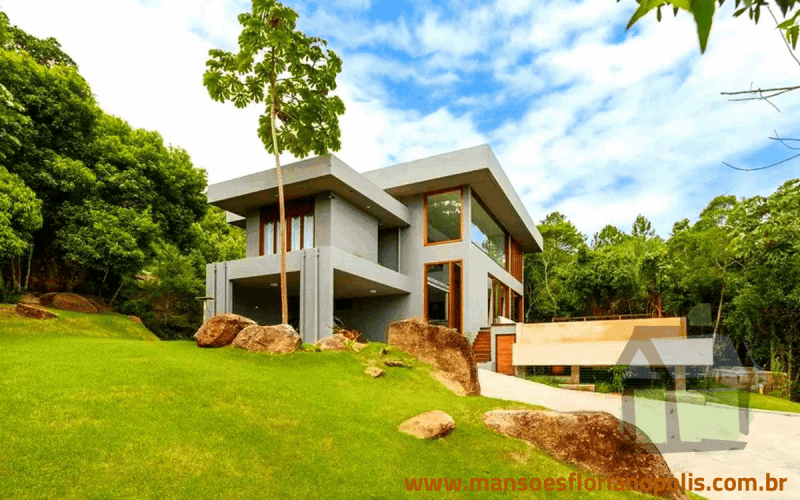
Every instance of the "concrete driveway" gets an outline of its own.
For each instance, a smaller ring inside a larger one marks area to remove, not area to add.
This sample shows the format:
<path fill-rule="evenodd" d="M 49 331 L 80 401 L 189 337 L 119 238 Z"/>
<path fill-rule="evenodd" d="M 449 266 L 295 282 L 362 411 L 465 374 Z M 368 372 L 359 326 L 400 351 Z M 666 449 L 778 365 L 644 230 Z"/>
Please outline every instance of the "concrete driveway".
<path fill-rule="evenodd" d="M 685 442 L 698 442 L 704 438 L 745 443 L 743 449 L 726 449 L 718 451 L 693 451 L 669 452 L 663 444 L 659 448 L 675 476 L 680 479 L 682 473 L 692 474 L 694 478 L 704 478 L 705 486 L 710 487 L 714 478 L 755 478 L 760 486 L 765 486 L 767 472 L 771 477 L 786 478 L 783 491 L 696 491 L 699 495 L 713 499 L 800 499 L 800 416 L 763 412 L 756 410 L 750 412 L 749 435 L 743 435 L 738 431 L 739 413 L 737 409 L 678 404 L 681 439 Z M 621 419 L 621 397 L 612 395 L 564 390 L 485 370 L 479 370 L 479 379 L 483 396 L 538 405 L 560 411 L 606 411 Z M 636 399 L 636 423 L 656 443 L 666 443 L 666 429 L 663 402 Z M 717 484 L 724 489 L 724 481 Z"/>

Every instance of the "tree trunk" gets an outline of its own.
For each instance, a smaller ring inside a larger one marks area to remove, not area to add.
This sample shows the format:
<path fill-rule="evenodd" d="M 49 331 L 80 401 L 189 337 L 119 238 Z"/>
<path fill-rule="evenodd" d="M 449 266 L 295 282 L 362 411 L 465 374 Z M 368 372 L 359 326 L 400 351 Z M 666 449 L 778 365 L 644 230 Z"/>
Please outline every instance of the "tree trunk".
<path fill-rule="evenodd" d="M 114 307 L 113 306 L 115 300 L 123 285 L 124 281 L 121 277 L 120 279 L 120 283 L 117 289 L 113 295 L 110 301 L 108 306 L 110 309 Z"/>
<path fill-rule="evenodd" d="M 31 244 L 31 248 L 28 257 L 27 268 L 25 280 L 24 285 L 24 289 L 27 291 L 29 288 L 29 284 L 31 271 L 31 267 L 33 250 L 33 244 Z"/>
<path fill-rule="evenodd" d="M 280 228 L 281 241 L 280 256 L 280 278 L 281 300 L 281 322 L 288 325 L 288 297 L 286 277 L 286 264 L 287 238 L 283 184 L 275 126 L 276 110 L 276 97 L 274 93 L 274 81 L 272 86 L 271 121 L 271 125 L 273 145 L 278 183 Z"/>
<path fill-rule="evenodd" d="M 718 307 L 718 311 L 712 336 L 712 345 L 715 345 L 717 335 L 719 330 L 719 326 L 721 318 L 721 314 L 723 302 L 724 294 L 724 284 L 720 293 L 720 299 Z"/>
<path fill-rule="evenodd" d="M 101 285 L 98 291 L 98 295 L 101 299 L 102 297 L 102 292 L 106 282 L 110 269 L 111 268 L 107 268 L 105 272 L 104 277 L 101 283 Z"/>

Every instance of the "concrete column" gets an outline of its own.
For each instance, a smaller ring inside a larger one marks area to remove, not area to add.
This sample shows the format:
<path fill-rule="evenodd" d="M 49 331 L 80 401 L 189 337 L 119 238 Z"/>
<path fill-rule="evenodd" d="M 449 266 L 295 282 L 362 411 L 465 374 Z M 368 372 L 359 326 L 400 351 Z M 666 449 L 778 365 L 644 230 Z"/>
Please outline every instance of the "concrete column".
<path fill-rule="evenodd" d="M 329 252 L 321 248 L 317 263 L 317 277 L 315 290 L 318 295 L 318 300 L 315 306 L 318 313 L 317 320 L 317 332 L 306 332 L 306 337 L 305 342 L 313 342 L 327 336 L 332 335 L 334 304 L 334 284 L 333 269 L 330 258 Z"/>
<path fill-rule="evenodd" d="M 318 315 L 317 308 L 318 292 L 317 288 L 318 262 L 318 249 L 314 248 L 303 250 L 305 256 L 302 261 L 301 274 L 302 287 L 301 308 L 302 306 L 301 316 L 302 322 L 300 326 L 300 333 L 302 334 L 304 342 L 314 342 L 317 338 L 317 329 Z"/>
<path fill-rule="evenodd" d="M 686 377 L 685 366 L 675 366 L 675 391 L 686 391 Z"/>
<path fill-rule="evenodd" d="M 571 368 L 571 378 L 570 383 L 573 384 L 579 384 L 580 382 L 580 366 L 578 365 L 573 365 Z"/>

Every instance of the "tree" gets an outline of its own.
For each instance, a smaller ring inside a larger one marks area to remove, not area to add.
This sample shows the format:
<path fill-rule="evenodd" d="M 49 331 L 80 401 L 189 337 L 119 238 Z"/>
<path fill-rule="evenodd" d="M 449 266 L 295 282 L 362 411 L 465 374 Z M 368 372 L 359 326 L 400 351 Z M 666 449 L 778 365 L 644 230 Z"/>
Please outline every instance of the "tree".
<path fill-rule="evenodd" d="M 12 93 L 0 83 L 0 160 L 4 160 L 14 151 L 20 146 L 19 136 L 23 126 L 30 124 L 30 119 L 23 114 L 24 108 L 14 97 Z"/>
<path fill-rule="evenodd" d="M 238 19 L 242 27 L 238 42 L 239 52 L 234 53 L 212 48 L 203 81 L 212 99 L 222 102 L 231 101 L 240 109 L 252 103 L 265 103 L 265 111 L 259 118 L 258 134 L 267 151 L 274 154 L 278 181 L 281 246 L 281 295 L 282 323 L 288 323 L 288 301 L 286 279 L 286 251 L 287 241 L 284 192 L 279 155 L 286 150 L 299 159 L 313 152 L 319 156 L 341 148 L 338 116 L 345 112 L 344 104 L 339 97 L 327 95 L 336 88 L 336 76 L 341 72 L 342 60 L 332 51 L 326 49 L 327 42 L 321 38 L 309 37 L 295 29 L 298 13 L 274 0 L 252 0 L 252 13 L 242 13 Z"/>
<path fill-rule="evenodd" d="M 32 234 L 42 226 L 41 203 L 36 197 L 33 191 L 24 184 L 20 178 L 0 166 L 0 263 L 12 259 L 12 277 L 15 290 L 19 290 L 22 286 L 22 271 L 19 258 L 31 249 Z"/>
<path fill-rule="evenodd" d="M 622 242 L 627 236 L 624 232 L 620 231 L 617 227 L 609 224 L 602 228 L 600 232 L 593 235 L 592 247 L 596 249 L 603 246 L 610 245 L 614 245 Z"/>
<path fill-rule="evenodd" d="M 631 232 L 631 236 L 635 238 L 649 239 L 655 237 L 656 235 L 649 220 L 641 214 L 638 214 L 632 226 Z"/>
<path fill-rule="evenodd" d="M 61 50 L 60 44 L 55 38 L 51 37 L 43 40 L 30 35 L 16 26 L 11 26 L 8 17 L 4 12 L 0 12 L 0 48 L 16 52 L 25 51 L 40 64 L 48 67 L 58 64 L 77 68 L 76 64 L 72 58 Z"/>
<path fill-rule="evenodd" d="M 572 291 L 565 286 L 563 275 L 563 269 L 573 263 L 579 250 L 586 247 L 585 237 L 562 213 L 554 212 L 547 215 L 538 226 L 543 239 L 543 251 L 530 255 L 524 261 L 524 265 L 527 305 L 525 311 L 526 320 L 530 321 L 550 319 L 556 316 L 570 314 L 570 306 L 575 302 L 570 295 Z"/>

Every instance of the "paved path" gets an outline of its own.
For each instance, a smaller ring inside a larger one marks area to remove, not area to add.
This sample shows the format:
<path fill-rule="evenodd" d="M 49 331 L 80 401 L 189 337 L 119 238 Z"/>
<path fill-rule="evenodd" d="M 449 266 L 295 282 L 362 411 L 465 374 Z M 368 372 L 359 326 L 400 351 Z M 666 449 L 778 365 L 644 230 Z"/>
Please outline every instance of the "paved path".
<path fill-rule="evenodd" d="M 757 478 L 760 487 L 765 484 L 766 473 L 773 477 L 786 478 L 783 492 L 758 492 L 704 491 L 696 493 L 711 499 L 800 499 L 800 415 L 794 416 L 753 411 L 748 436 L 738 433 L 738 411 L 726 408 L 680 404 L 678 410 L 680 416 L 681 436 L 685 441 L 698 441 L 702 437 L 732 440 L 747 444 L 743 449 L 716 451 L 693 451 L 673 453 L 665 452 L 664 446 L 659 446 L 674 475 L 680 479 L 682 473 L 704 478 L 707 486 L 714 478 L 745 477 Z M 606 411 L 621 419 L 621 397 L 613 395 L 564 390 L 484 370 L 478 372 L 483 396 L 538 405 L 560 411 L 578 411 L 583 410 Z M 636 399 L 636 421 L 655 442 L 665 442 L 664 403 Z M 721 422 L 728 424 L 726 429 L 720 430 Z"/>

